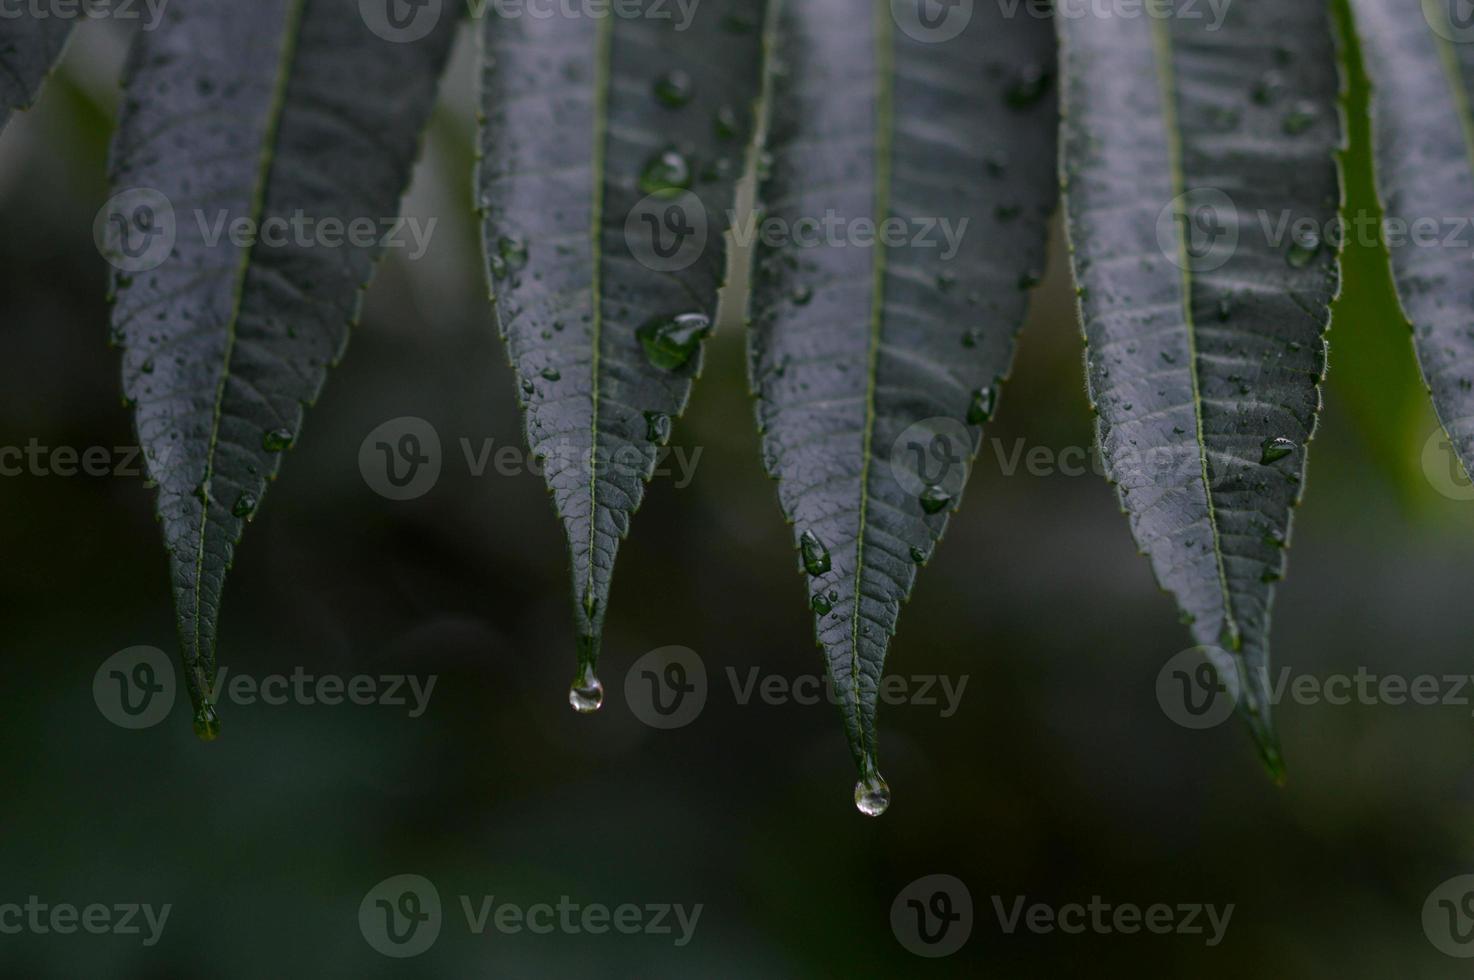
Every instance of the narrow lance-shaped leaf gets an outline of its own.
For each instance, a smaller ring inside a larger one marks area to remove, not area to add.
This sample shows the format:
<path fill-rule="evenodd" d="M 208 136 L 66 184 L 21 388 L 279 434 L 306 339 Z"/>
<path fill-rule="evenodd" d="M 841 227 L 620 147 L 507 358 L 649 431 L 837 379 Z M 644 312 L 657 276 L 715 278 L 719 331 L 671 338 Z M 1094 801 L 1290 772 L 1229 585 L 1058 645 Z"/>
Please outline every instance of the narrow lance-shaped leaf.
<path fill-rule="evenodd" d="M 1356 0 L 1351 5 L 1371 85 L 1377 184 L 1386 212 L 1393 273 L 1400 302 L 1414 330 L 1414 346 L 1439 418 L 1450 437 L 1454 455 L 1437 454 L 1452 489 L 1467 478 L 1456 469 L 1456 458 L 1466 471 L 1474 471 L 1474 279 L 1469 258 L 1474 245 L 1474 94 L 1474 10 L 1463 0 Z"/>
<path fill-rule="evenodd" d="M 37 98 L 44 80 L 60 58 L 74 23 L 74 19 L 55 16 L 38 16 L 35 7 L 10 9 L 5 17 L 0 17 L 0 129 L 4 128 L 13 112 L 31 107 Z"/>
<path fill-rule="evenodd" d="M 484 115 L 478 185 L 489 277 L 498 321 L 517 378 L 528 443 L 543 469 L 570 546 L 579 659 L 569 701 L 581 712 L 597 709 L 603 690 L 594 673 L 616 551 L 701 366 L 701 346 L 712 325 L 726 264 L 723 235 L 753 128 L 754 103 L 759 91 L 763 0 L 711 0 L 689 5 L 650 0 L 600 10 L 567 8 L 560 16 L 488 16 L 484 28 Z"/>
<path fill-rule="evenodd" d="M 212 738 L 219 726 L 212 705 L 216 631 L 222 583 L 242 531 L 299 432 L 305 407 L 316 399 L 328 365 L 340 358 L 374 261 L 387 241 L 401 240 L 393 224 L 452 40 L 455 19 L 447 17 L 419 40 L 399 42 L 383 24 L 370 31 L 353 0 L 194 0 L 171 6 L 163 26 L 139 35 L 125 74 L 123 109 L 113 149 L 112 180 L 117 192 L 99 215 L 97 232 L 114 270 L 113 338 L 124 346 L 123 380 L 152 478 L 159 486 L 158 510 L 171 563 L 186 677 L 200 737 Z"/>
<path fill-rule="evenodd" d="M 1328 4 L 1320 0 L 1235 3 L 1223 9 L 1220 24 L 1202 4 L 1177 3 L 1168 16 L 1115 16 L 1086 0 L 1061 0 L 1062 160 L 1069 232 L 1087 347 L 1087 375 L 1104 460 L 1137 539 L 1255 736 L 1265 763 L 1277 780 L 1284 776 L 1278 743 L 1269 715 L 1268 643 L 1274 583 L 1283 575 L 1292 509 L 1300 500 L 1307 447 L 1319 412 L 1330 304 L 1339 289 L 1338 255 L 1327 235 L 1340 205 L 1337 60 Z"/>
<path fill-rule="evenodd" d="M 877 694 L 889 641 L 905 598 L 959 503 L 968 470 L 1013 355 L 1014 339 L 1043 260 L 1046 222 L 1055 198 L 1054 40 L 1048 19 L 1006 15 L 1000 4 L 953 5 L 947 14 L 913 3 L 785 0 L 777 11 L 768 140 L 770 166 L 760 189 L 761 243 L 755 266 L 749 362 L 765 456 L 807 576 L 818 638 L 858 770 L 856 802 L 862 812 L 878 816 L 890 801 L 875 755 Z"/>

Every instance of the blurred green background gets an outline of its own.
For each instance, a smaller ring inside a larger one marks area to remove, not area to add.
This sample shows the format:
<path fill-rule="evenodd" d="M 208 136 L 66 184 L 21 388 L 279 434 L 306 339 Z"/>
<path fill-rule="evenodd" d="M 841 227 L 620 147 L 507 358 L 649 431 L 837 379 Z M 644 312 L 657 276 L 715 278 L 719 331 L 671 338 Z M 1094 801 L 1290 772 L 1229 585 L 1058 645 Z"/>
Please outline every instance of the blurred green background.
<path fill-rule="evenodd" d="M 441 222 L 424 259 L 389 258 L 369 295 L 364 322 L 238 555 L 221 621 L 221 662 L 235 673 L 416 673 L 440 678 L 422 718 L 388 707 L 223 705 L 224 737 L 197 743 L 181 702 L 164 724 L 138 732 L 113 727 L 93 704 L 92 675 L 110 653 L 141 643 L 176 650 L 166 564 L 149 492 L 138 478 L 26 476 L 0 478 L 0 602 L 7 694 L 0 715 L 5 797 L 0 806 L 0 901 L 173 903 L 162 941 L 152 949 L 127 936 L 0 935 L 0 972 L 10 976 L 519 975 L 1049 975 L 1087 969 L 1091 975 L 1464 977 L 1468 965 L 1437 952 L 1422 930 L 1423 901 L 1440 881 L 1474 871 L 1474 706 L 1282 705 L 1278 711 L 1291 781 L 1274 789 L 1236 723 L 1199 733 L 1173 725 L 1155 700 L 1157 670 L 1189 642 L 1100 477 L 1004 475 L 991 448 L 1089 446 L 1091 438 L 1072 297 L 1059 240 L 967 500 L 904 612 L 889 664 L 895 673 L 969 676 L 960 710 L 948 719 L 926 705 L 882 707 L 882 762 L 896 801 L 879 821 L 854 812 L 851 763 L 833 707 L 735 703 L 725 670 L 795 677 L 819 672 L 804 585 L 757 449 L 739 325 L 728 316 L 674 442 L 703 450 L 692 485 L 654 484 L 620 557 L 601 672 L 609 694 L 598 716 L 575 717 L 564 700 L 574 652 L 563 538 L 539 477 L 470 476 L 457 441 L 521 446 L 512 381 L 487 307 L 469 195 L 474 59 L 463 44 L 406 209 Z M 1330 383 L 1274 628 L 1277 662 L 1298 674 L 1471 672 L 1474 505 L 1440 495 L 1423 472 L 1423 447 L 1436 432 L 1380 253 L 1353 246 L 1333 327 Z M 82 28 L 39 104 L 0 136 L 0 446 L 126 446 L 135 441 L 119 395 L 119 356 L 106 345 L 105 267 L 91 240 L 126 35 L 100 23 Z M 469 933 L 455 895 L 511 902 L 703 903 L 695 938 Z M 1235 904 L 1225 942 L 1209 949 L 1201 936 L 1005 934 L 992 907 L 1001 901 Z M 402 962 L 375 954 L 358 931 L 358 903 L 378 881 L 401 872 L 427 875 L 446 902 L 446 923 L 432 951 Z M 700 652 L 714 685 L 704 713 L 690 726 L 665 733 L 642 725 L 624 704 L 624 671 L 644 651 L 677 643 Z M 907 882 L 934 872 L 962 878 L 976 907 L 971 939 L 959 954 L 934 962 L 909 955 L 890 931 L 890 905 Z M 447 451 L 435 490 L 403 504 L 373 494 L 358 471 L 359 444 L 377 424 L 410 414 L 433 422 Z M 1348 207 L 1371 209 L 1364 119 L 1354 116 Z"/>

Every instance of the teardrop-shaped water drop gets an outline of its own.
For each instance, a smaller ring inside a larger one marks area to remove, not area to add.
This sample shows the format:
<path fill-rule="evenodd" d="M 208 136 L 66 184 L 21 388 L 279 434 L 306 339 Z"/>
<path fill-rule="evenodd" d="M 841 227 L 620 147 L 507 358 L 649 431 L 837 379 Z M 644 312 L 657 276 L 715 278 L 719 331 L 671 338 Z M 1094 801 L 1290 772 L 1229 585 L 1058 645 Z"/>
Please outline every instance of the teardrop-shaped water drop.
<path fill-rule="evenodd" d="M 801 551 L 804 568 L 810 575 L 815 576 L 821 575 L 829 571 L 831 567 L 831 558 L 828 550 L 813 531 L 804 531 L 800 539 Z"/>
<path fill-rule="evenodd" d="M 831 601 L 823 594 L 815 594 L 811 600 L 811 607 L 814 612 L 819 615 L 826 615 L 832 611 L 833 605 Z"/>
<path fill-rule="evenodd" d="M 1289 439 L 1282 437 L 1269 438 L 1264 442 L 1260 461 L 1262 465 L 1270 464 L 1291 455 L 1295 449 L 1295 444 Z"/>
<path fill-rule="evenodd" d="M 595 712 L 601 707 L 604 693 L 602 684 L 590 669 L 585 668 L 569 688 L 569 703 L 578 713 L 587 714 Z"/>
<path fill-rule="evenodd" d="M 541 369 L 540 376 L 545 380 L 552 382 L 556 382 L 561 380 L 561 373 L 555 367 L 549 366 Z"/>
<path fill-rule="evenodd" d="M 662 412 L 654 411 L 647 411 L 643 413 L 647 424 L 646 438 L 651 442 L 663 445 L 670 438 L 672 426 L 670 416 Z"/>
<path fill-rule="evenodd" d="M 891 803 L 891 796 L 889 787 L 878 772 L 874 772 L 857 782 L 854 791 L 854 799 L 857 809 L 866 816 L 877 817 L 883 814 Z"/>
<path fill-rule="evenodd" d="M 665 370 L 676 370 L 686 364 L 712 329 L 710 318 L 700 313 L 689 313 L 668 317 L 658 317 L 648 321 L 636 331 L 649 361 L 655 366 Z"/>

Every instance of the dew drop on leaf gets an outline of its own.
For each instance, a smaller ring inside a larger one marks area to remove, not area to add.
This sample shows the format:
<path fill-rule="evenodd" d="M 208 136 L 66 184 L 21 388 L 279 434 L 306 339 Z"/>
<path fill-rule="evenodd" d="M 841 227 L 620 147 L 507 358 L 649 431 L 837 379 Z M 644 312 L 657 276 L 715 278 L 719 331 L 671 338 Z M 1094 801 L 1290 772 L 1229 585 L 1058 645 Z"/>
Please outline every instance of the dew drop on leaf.
<path fill-rule="evenodd" d="M 294 437 L 291 430 L 284 427 L 268 431 L 263 435 L 262 444 L 264 450 L 270 452 L 281 452 L 291 447 Z"/>
<path fill-rule="evenodd" d="M 951 494 L 938 484 L 931 484 L 924 488 L 919 498 L 922 509 L 927 515 L 936 514 L 948 506 L 952 500 Z"/>
<path fill-rule="evenodd" d="M 991 387 L 977 389 L 973 394 L 967 412 L 966 419 L 969 425 L 980 425 L 990 420 L 994 413 L 996 401 L 996 389 Z"/>
<path fill-rule="evenodd" d="M 831 567 L 831 558 L 828 550 L 812 531 L 805 531 L 801 536 L 800 542 L 803 563 L 806 570 L 810 575 L 816 576 L 821 575 L 829 571 Z"/>
<path fill-rule="evenodd" d="M 712 329 L 710 318 L 701 313 L 688 313 L 670 317 L 658 317 L 648 321 L 637 330 L 637 335 L 650 362 L 656 367 L 666 370 L 675 370 L 685 365 Z"/>
<path fill-rule="evenodd" d="M 640 188 L 644 194 L 655 194 L 665 197 L 675 196 L 691 187 L 693 176 L 693 168 L 687 157 L 675 149 L 666 149 L 647 163 L 640 176 Z"/>
<path fill-rule="evenodd" d="M 657 99 L 662 105 L 672 108 L 680 108 L 688 104 L 692 96 L 692 80 L 686 72 L 676 69 L 659 76 L 654 83 L 654 93 Z"/>
<path fill-rule="evenodd" d="M 1295 444 L 1288 439 L 1283 437 L 1269 438 L 1264 442 L 1260 461 L 1262 465 L 1270 464 L 1291 455 L 1295 449 Z"/>

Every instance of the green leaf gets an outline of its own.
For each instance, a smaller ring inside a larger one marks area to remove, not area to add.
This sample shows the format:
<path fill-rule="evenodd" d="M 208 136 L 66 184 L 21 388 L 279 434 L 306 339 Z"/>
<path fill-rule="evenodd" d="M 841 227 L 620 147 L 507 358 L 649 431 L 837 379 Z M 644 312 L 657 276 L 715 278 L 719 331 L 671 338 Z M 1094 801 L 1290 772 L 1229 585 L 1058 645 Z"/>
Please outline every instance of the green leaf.
<path fill-rule="evenodd" d="M 967 472 L 1009 366 L 1031 287 L 1043 264 L 1046 222 L 1055 198 L 1054 41 L 1048 19 L 1006 15 L 999 4 L 954 7 L 930 28 L 915 16 L 916 5 L 876 0 L 859 8 L 848 0 L 788 0 L 778 6 L 767 147 L 771 157 L 758 199 L 765 205 L 754 275 L 750 363 L 766 467 L 776 481 L 810 590 L 818 638 L 858 770 L 857 806 L 874 816 L 890 799 L 877 767 L 875 714 L 885 655 L 902 604 L 959 502 Z"/>
<path fill-rule="evenodd" d="M 484 27 L 483 123 L 477 179 L 488 271 L 499 326 L 517 377 L 528 443 L 541 464 L 570 545 L 580 665 L 569 699 L 578 710 L 595 710 L 603 695 L 594 670 L 615 557 L 663 446 L 700 370 L 702 341 L 712 325 L 727 262 L 723 235 L 750 140 L 760 83 L 762 0 L 709 0 L 690 7 L 651 0 L 636 15 L 573 13 L 555 17 L 488 17 Z"/>
<path fill-rule="evenodd" d="M 1058 10 L 1063 86 L 1062 160 L 1067 218 L 1087 347 L 1087 374 L 1103 456 L 1137 541 L 1246 718 L 1272 775 L 1284 777 L 1279 746 L 1270 718 L 1268 648 L 1274 582 L 1283 576 L 1292 509 L 1300 500 L 1307 448 L 1321 403 L 1329 307 L 1339 288 L 1338 255 L 1331 239 L 1341 195 L 1335 152 L 1340 144 L 1337 59 L 1328 5 L 1318 0 L 1231 4 L 1217 25 L 1201 6 L 1180 5 L 1172 18 L 1107 16 L 1084 0 L 1063 0 Z"/>
<path fill-rule="evenodd" d="M 53 67 L 60 59 L 74 23 L 73 19 L 54 16 L 34 16 L 29 8 L 11 10 L 7 16 L 0 18 L 0 130 L 4 127 L 13 111 L 31 108 L 38 96 L 43 82 Z"/>
<path fill-rule="evenodd" d="M 124 76 L 124 105 L 113 149 L 112 180 L 117 192 L 99 218 L 99 233 L 114 271 L 113 338 L 124 346 L 123 380 L 153 481 L 171 566 L 186 676 L 200 737 L 213 738 L 218 724 L 211 704 L 221 586 L 245 523 L 253 516 L 285 450 L 298 438 L 305 406 L 316 400 L 328 366 L 341 356 L 384 234 L 392 229 L 455 30 L 448 16 L 424 39 L 396 44 L 368 30 L 353 0 L 212 0 L 178 5 L 158 30 L 140 33 Z"/>
<path fill-rule="evenodd" d="M 1474 470 L 1474 282 L 1470 277 L 1469 258 L 1474 239 L 1474 111 L 1474 23 L 1470 22 L 1468 4 L 1454 0 L 1428 0 L 1422 3 L 1355 0 L 1351 5 L 1371 85 L 1377 183 L 1388 223 L 1392 267 L 1400 303 L 1414 331 L 1414 346 L 1437 413 L 1457 456 L 1447 458 L 1451 481 L 1467 479 L 1452 471 L 1456 457 L 1466 471 Z"/>

